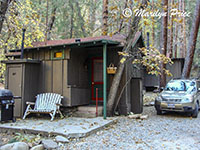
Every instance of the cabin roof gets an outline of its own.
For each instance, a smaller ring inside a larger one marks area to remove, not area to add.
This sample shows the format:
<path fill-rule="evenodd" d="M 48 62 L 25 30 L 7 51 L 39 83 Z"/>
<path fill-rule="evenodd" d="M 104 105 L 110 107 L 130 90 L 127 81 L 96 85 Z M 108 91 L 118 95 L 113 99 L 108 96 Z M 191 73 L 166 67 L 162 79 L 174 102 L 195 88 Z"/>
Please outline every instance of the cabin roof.
<path fill-rule="evenodd" d="M 37 42 L 33 43 L 33 47 L 37 47 L 50 46 L 59 45 L 63 45 L 67 44 L 68 45 L 80 43 L 92 42 L 96 42 L 101 41 L 108 42 L 108 44 L 118 44 L 123 43 L 125 39 L 124 39 L 125 37 L 121 35 L 115 35 L 111 37 L 109 36 L 105 36 L 93 37 L 77 38 L 68 39 L 60 40 L 52 40 L 45 42 Z"/>
<path fill-rule="evenodd" d="M 24 51 L 35 50 L 39 50 L 47 48 L 64 47 L 68 47 L 66 46 L 73 47 L 85 47 L 98 46 L 102 45 L 106 43 L 108 45 L 113 45 L 117 46 L 122 47 L 125 45 L 126 41 L 126 36 L 125 36 L 121 34 L 117 34 L 112 36 L 103 36 L 93 37 L 77 38 L 58 40 L 51 40 L 44 42 L 34 42 L 32 45 L 32 47 L 28 47 L 24 48 Z M 22 55 L 21 54 L 21 49 L 12 49 L 14 50 L 9 50 L 9 53 L 6 54 L 7 57 L 14 56 L 14 57 Z M 134 41 L 135 44 L 141 36 L 141 32 L 137 32 L 133 41 Z"/>

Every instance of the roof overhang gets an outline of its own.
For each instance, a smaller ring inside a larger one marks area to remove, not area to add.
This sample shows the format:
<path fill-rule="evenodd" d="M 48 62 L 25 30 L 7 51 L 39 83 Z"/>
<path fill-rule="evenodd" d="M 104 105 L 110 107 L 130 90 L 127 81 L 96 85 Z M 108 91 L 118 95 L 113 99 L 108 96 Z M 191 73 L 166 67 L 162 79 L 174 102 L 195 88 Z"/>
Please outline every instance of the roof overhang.
<path fill-rule="evenodd" d="M 50 45 L 37 47 L 33 47 L 25 48 L 24 51 L 40 50 L 43 49 L 51 49 L 60 47 L 64 48 L 69 47 L 69 48 L 84 47 L 88 47 L 101 46 L 105 44 L 112 46 L 115 46 L 120 45 L 120 42 L 118 41 L 103 39 L 99 40 L 97 40 L 82 42 L 77 42 L 66 44 Z M 21 49 L 13 49 L 15 50 L 10 50 L 10 52 L 21 52 Z"/>
<path fill-rule="evenodd" d="M 25 63 L 38 64 L 42 62 L 39 60 L 25 59 L 20 59 L 18 60 L 9 60 L 1 61 L 1 63 L 10 64 L 20 64 Z"/>

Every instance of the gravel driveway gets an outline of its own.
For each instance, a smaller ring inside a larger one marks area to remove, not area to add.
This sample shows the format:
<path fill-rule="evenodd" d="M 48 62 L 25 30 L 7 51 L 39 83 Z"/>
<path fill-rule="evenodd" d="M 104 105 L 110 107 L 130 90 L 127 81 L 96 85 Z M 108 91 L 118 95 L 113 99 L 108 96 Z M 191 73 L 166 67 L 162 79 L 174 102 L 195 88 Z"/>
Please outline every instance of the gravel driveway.
<path fill-rule="evenodd" d="M 65 145 L 61 149 L 78 149 L 82 150 L 89 149 L 93 150 L 100 149 L 107 150 L 114 149 L 118 150 L 119 149 L 128 150 L 132 149 L 143 150 L 154 149 L 152 150 L 161 149 L 167 149 L 174 150 L 172 149 L 195 150 L 200 150 L 200 116 L 196 119 L 191 118 L 183 114 L 172 113 L 168 113 L 161 116 L 157 116 L 154 107 L 144 107 L 144 114 L 148 114 L 149 118 L 145 120 L 130 119 L 127 117 L 119 117 L 118 122 L 110 127 L 96 133 L 88 137 L 79 139 L 75 139 L 71 142 Z"/>

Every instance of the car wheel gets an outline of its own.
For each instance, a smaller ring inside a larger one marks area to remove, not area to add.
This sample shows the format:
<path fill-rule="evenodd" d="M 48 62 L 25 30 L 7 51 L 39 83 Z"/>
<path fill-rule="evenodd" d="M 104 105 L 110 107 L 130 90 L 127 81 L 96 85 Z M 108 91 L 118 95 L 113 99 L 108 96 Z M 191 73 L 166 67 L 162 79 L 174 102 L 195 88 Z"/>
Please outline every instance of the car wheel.
<path fill-rule="evenodd" d="M 157 110 L 157 115 L 162 115 L 163 114 L 162 111 L 157 109 L 156 112 Z"/>
<path fill-rule="evenodd" d="M 197 118 L 198 117 L 199 109 L 198 103 L 196 103 L 194 111 L 193 110 L 192 116 L 193 118 Z"/>

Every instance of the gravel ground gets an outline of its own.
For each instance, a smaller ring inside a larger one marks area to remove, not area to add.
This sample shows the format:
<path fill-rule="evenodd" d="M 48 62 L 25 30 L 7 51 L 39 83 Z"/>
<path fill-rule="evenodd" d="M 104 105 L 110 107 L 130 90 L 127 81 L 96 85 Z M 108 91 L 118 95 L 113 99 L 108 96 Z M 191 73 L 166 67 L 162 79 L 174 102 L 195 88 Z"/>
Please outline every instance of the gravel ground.
<path fill-rule="evenodd" d="M 160 116 L 156 115 L 156 112 L 153 106 L 148 107 L 144 107 L 144 115 L 149 115 L 148 119 L 144 120 L 136 119 L 130 119 L 125 116 L 119 118 L 117 123 L 110 126 L 96 133 L 84 138 L 75 139 L 71 139 L 70 142 L 64 145 L 60 144 L 59 150 L 66 150 L 70 149 L 81 150 L 116 150 L 120 149 L 127 150 L 161 150 L 165 149 L 170 150 L 200 150 L 200 113 L 198 118 L 195 119 L 187 116 L 188 115 L 177 113 L 168 113 Z M 15 137 L 16 135 L 0 133 L 0 146 L 7 143 Z M 29 139 L 31 135 L 24 135 Z"/>
<path fill-rule="evenodd" d="M 144 114 L 148 114 L 149 118 L 145 120 L 131 119 L 127 117 L 119 117 L 118 122 L 110 127 L 98 132 L 97 133 L 85 138 L 77 139 L 72 140 L 71 142 L 59 148 L 60 150 L 65 149 L 76 149 L 81 150 L 90 149 L 94 150 L 95 149 L 101 149 L 105 150 L 116 149 L 131 150 L 129 149 L 146 150 L 151 149 L 156 150 L 165 149 L 174 150 L 172 149 L 191 150 L 200 150 L 200 116 L 196 119 L 191 118 L 186 115 L 182 114 L 174 113 L 168 113 L 161 116 L 157 116 L 154 107 L 144 107 Z"/>

